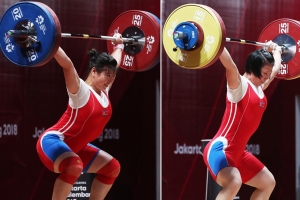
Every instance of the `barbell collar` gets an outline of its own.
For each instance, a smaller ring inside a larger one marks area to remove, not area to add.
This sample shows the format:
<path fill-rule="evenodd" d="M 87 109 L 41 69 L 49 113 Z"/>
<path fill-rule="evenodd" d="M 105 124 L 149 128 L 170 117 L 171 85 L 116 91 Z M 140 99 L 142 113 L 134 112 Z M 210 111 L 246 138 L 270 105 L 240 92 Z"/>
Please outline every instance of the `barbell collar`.
<path fill-rule="evenodd" d="M 181 31 L 175 31 L 173 34 L 173 38 L 176 39 L 182 39 L 183 40 L 188 39 L 188 34 Z"/>

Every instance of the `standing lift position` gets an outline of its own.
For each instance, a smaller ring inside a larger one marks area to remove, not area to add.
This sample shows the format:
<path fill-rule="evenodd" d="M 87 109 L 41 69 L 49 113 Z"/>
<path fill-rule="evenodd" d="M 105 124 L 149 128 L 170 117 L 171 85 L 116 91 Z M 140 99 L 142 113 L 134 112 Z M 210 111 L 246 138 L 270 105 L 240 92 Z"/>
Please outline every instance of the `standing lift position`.
<path fill-rule="evenodd" d="M 109 98 L 108 93 L 115 79 L 117 69 L 121 61 L 122 51 L 124 47 L 121 34 L 118 33 L 113 36 L 116 37 L 114 50 L 112 54 L 103 53 L 99 53 L 94 49 L 89 51 L 90 60 L 89 67 L 89 73 L 87 79 L 84 81 L 80 79 L 72 62 L 60 47 L 55 56 L 56 60 L 63 69 L 67 89 L 69 97 L 68 108 L 57 123 L 45 131 L 40 137 L 36 145 L 38 154 L 42 162 L 48 169 L 56 173 L 60 173 L 55 182 L 53 191 L 52 200 L 65 200 L 71 191 L 72 187 L 82 172 L 93 173 L 97 174 L 92 184 L 90 196 L 90 200 L 99 200 L 105 197 L 120 172 L 120 165 L 118 161 L 106 152 L 94 146 L 89 143 L 97 138 L 102 131 L 112 115 L 112 110 Z"/>
<path fill-rule="evenodd" d="M 226 70 L 227 84 L 227 89 L 226 108 L 220 128 L 212 140 L 207 145 L 204 150 L 204 161 L 214 179 L 222 188 L 217 196 L 216 200 L 233 200 L 243 183 L 252 186 L 256 188 L 251 196 L 250 200 L 268 200 L 275 186 L 275 181 L 271 172 L 254 156 L 245 149 L 248 141 L 259 125 L 267 105 L 267 100 L 263 92 L 275 77 L 279 70 L 281 65 L 281 49 L 274 43 L 270 41 L 268 49 L 264 49 L 256 50 L 249 55 L 246 62 L 245 72 L 242 77 L 226 48 L 222 52 L 220 59 Z"/>

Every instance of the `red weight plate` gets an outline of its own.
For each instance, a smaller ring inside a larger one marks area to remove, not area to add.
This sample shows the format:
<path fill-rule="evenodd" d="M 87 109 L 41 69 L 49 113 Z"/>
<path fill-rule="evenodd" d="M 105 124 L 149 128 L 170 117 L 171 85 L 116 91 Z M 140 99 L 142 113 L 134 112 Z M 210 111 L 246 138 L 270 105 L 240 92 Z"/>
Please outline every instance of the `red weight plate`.
<path fill-rule="evenodd" d="M 160 52 L 160 26 L 157 20 L 149 13 L 137 10 L 130 10 L 121 14 L 114 20 L 109 29 L 108 34 L 110 37 L 116 32 L 121 33 L 124 38 L 129 38 L 137 32 L 145 38 L 145 44 L 140 44 L 136 46 L 131 46 L 126 44 L 122 55 L 122 59 L 120 67 L 123 69 L 131 71 L 144 71 L 152 68 L 159 58 Z M 108 50 L 110 53 L 113 52 L 113 46 L 110 41 L 107 41 Z M 127 48 L 131 47 L 133 52 L 124 50 Z"/>
<path fill-rule="evenodd" d="M 282 53 L 282 57 L 287 56 L 285 55 L 292 57 L 285 62 L 283 61 L 279 72 L 276 76 L 276 78 L 283 79 L 292 79 L 300 75 L 300 64 L 299 66 L 300 59 L 300 55 L 299 50 L 300 52 L 300 24 L 298 21 L 286 18 L 282 18 L 274 21 L 268 24 L 263 30 L 259 37 L 259 42 L 266 42 L 271 40 L 281 45 L 287 46 L 288 50 Z M 284 38 L 278 41 L 276 41 L 280 38 Z"/>
<path fill-rule="evenodd" d="M 48 57 L 47 59 L 46 59 L 41 63 L 37 66 L 41 66 L 47 63 L 53 58 L 57 51 L 60 45 L 61 37 L 61 26 L 58 18 L 54 11 L 48 6 L 46 4 L 39 2 L 35 2 L 38 4 L 41 6 L 42 6 L 48 10 L 52 16 L 56 27 L 56 38 L 55 45 L 53 45 L 53 49 L 51 53 Z"/>

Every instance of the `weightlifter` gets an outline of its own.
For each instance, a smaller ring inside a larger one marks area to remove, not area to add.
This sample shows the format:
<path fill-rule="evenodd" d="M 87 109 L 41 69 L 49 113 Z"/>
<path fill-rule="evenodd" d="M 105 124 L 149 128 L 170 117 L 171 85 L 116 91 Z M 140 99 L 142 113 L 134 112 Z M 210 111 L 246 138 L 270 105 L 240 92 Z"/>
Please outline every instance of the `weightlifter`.
<path fill-rule="evenodd" d="M 256 188 L 251 196 L 250 200 L 268 200 L 275 186 L 275 181 L 271 172 L 254 156 L 245 150 L 246 145 L 249 139 L 258 127 L 267 106 L 267 100 L 263 92 L 269 85 L 275 77 L 281 66 L 281 56 L 282 50 L 274 42 L 268 41 L 269 47 L 254 51 L 247 58 L 244 75 L 240 75 L 237 67 L 225 47 L 222 53 L 220 59 L 226 70 L 227 85 L 226 108 L 221 125 L 217 133 L 204 149 L 204 161 L 214 179 L 222 188 L 217 196 L 216 200 L 233 200 L 243 183 L 252 186 Z"/>
<path fill-rule="evenodd" d="M 91 188 L 90 199 L 95 200 L 104 199 L 111 187 L 120 172 L 120 165 L 118 161 L 109 154 L 89 143 L 98 137 L 109 120 L 112 114 L 112 108 L 109 99 L 108 93 L 115 79 L 117 69 L 120 65 L 122 53 L 124 47 L 121 34 L 115 34 L 114 50 L 110 56 L 108 53 L 98 53 L 94 48 L 87 53 L 90 57 L 88 78 L 84 81 L 79 77 L 73 64 L 70 59 L 60 47 L 54 57 L 63 70 L 69 99 L 67 109 L 58 122 L 43 133 L 40 137 L 36 146 L 39 157 L 45 166 L 50 170 L 56 173 L 60 173 L 54 184 L 52 200 L 65 200 L 68 196 L 74 184 L 82 172 L 93 173 L 98 174 L 93 181 Z"/>

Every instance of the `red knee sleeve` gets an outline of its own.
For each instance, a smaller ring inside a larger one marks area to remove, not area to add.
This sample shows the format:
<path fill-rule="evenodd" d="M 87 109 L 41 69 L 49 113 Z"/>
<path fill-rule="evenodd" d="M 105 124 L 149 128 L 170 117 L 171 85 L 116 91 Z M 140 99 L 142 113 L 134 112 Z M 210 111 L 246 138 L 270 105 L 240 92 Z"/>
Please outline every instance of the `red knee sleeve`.
<path fill-rule="evenodd" d="M 58 178 L 72 185 L 73 185 L 81 174 L 83 167 L 83 166 L 82 162 L 80 158 L 75 156 L 71 156 L 73 157 L 68 157 L 61 161 L 59 165 L 59 170 L 60 174 Z"/>
<path fill-rule="evenodd" d="M 119 174 L 120 172 L 120 165 L 118 161 L 114 158 L 110 161 L 95 174 L 97 174 L 96 179 L 105 184 L 113 184 L 113 183 Z"/>

